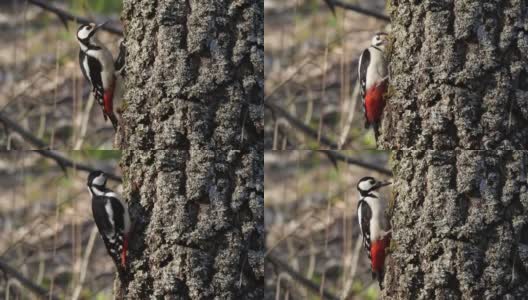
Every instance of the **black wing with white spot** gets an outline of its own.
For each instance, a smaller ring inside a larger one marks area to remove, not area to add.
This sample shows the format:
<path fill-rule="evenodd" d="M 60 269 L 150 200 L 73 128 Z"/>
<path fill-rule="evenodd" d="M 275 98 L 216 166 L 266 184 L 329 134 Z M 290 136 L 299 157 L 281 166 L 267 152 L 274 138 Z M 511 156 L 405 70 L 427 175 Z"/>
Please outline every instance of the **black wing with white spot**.
<path fill-rule="evenodd" d="M 363 51 L 363 52 L 360 57 L 358 67 L 358 77 L 360 85 L 361 96 L 363 101 L 364 101 L 364 97 L 366 93 L 366 88 L 367 70 L 370 63 L 370 52 L 368 48 Z"/>
<path fill-rule="evenodd" d="M 93 91 L 96 99 L 100 105 L 104 105 L 103 101 L 104 93 L 104 89 L 101 75 L 102 71 L 102 66 L 100 62 L 96 58 L 86 55 L 87 63 L 89 67 L 90 72 L 89 76 Z"/>
<path fill-rule="evenodd" d="M 114 261 L 119 270 L 121 266 L 121 255 L 123 248 L 124 233 L 123 230 L 125 221 L 124 220 L 124 209 L 120 202 L 117 198 L 104 196 L 94 196 L 92 203 L 92 210 L 95 222 L 106 246 L 108 252 Z"/>
<path fill-rule="evenodd" d="M 372 212 L 367 202 L 361 199 L 358 204 L 357 213 L 361 232 L 363 239 L 364 248 L 366 249 L 369 259 L 371 258 L 370 255 L 371 242 L 370 235 L 370 221 L 372 217 Z"/>

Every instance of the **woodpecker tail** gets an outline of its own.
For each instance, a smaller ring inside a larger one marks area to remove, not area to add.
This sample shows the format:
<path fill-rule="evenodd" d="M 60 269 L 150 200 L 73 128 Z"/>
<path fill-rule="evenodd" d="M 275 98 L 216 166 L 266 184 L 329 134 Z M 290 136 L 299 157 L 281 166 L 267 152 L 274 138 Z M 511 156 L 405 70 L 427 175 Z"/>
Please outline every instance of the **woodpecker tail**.
<path fill-rule="evenodd" d="M 108 117 L 110 120 L 112 124 L 115 131 L 117 131 L 118 123 L 118 121 L 114 113 L 112 112 L 111 111 L 108 115 Z M 105 121 L 106 119 L 106 112 L 105 114 Z"/>
<path fill-rule="evenodd" d="M 374 132 L 375 139 L 376 143 L 377 143 L 379 135 L 380 135 L 379 128 L 379 124 L 377 123 L 373 123 L 372 125 Z"/>
<path fill-rule="evenodd" d="M 385 269 L 381 269 L 381 270 L 376 272 L 372 272 L 372 278 L 373 280 L 377 280 L 379 284 L 380 290 L 384 289 L 383 288 L 384 270 Z"/>

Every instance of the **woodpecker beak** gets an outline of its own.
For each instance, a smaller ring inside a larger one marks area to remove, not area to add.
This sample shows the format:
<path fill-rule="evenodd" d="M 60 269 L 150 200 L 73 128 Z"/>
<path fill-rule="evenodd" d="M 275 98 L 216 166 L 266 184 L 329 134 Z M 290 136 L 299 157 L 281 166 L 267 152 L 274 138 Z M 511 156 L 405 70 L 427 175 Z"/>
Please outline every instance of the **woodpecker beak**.
<path fill-rule="evenodd" d="M 382 187 L 387 186 L 393 184 L 389 181 L 385 181 L 387 182 L 377 182 L 374 188 L 374 189 L 378 189 Z"/>
<path fill-rule="evenodd" d="M 388 34 L 384 32 L 378 32 L 377 35 L 379 36 L 381 43 L 381 45 L 386 45 L 388 41 Z"/>
<path fill-rule="evenodd" d="M 100 24 L 96 26 L 95 25 L 94 31 L 97 31 L 98 30 L 108 23 L 108 21 L 104 21 L 106 22 Z"/>

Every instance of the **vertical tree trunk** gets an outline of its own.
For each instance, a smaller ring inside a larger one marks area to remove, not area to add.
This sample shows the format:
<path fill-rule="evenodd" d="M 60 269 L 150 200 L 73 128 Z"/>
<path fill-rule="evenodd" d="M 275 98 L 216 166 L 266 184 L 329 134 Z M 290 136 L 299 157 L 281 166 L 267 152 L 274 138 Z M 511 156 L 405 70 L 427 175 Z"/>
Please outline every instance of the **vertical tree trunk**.
<path fill-rule="evenodd" d="M 171 148 L 186 149 L 242 149 L 263 142 L 263 2 L 255 0 L 217 0 L 209 1 L 187 0 L 124 0 L 122 16 L 125 30 L 125 38 L 128 54 L 126 60 L 125 93 L 123 99 L 121 128 L 116 138 L 116 144 L 123 149 L 167 149 Z"/>
<path fill-rule="evenodd" d="M 225 152 L 201 150 L 181 151 L 125 151 L 121 162 L 125 181 L 123 197 L 128 200 L 134 225 L 129 257 L 130 267 L 128 276 L 117 283 L 121 298 L 128 299 L 261 299 L 263 295 L 264 268 L 263 263 L 264 236 L 263 195 L 263 152 L 253 149 L 246 151 L 229 151 Z"/>
<path fill-rule="evenodd" d="M 518 151 L 397 151 L 394 156 L 394 212 L 392 217 L 393 235 L 392 254 L 388 264 L 383 294 L 386 299 L 525 299 L 528 294 L 528 185 L 527 177 L 528 163 L 528 152 Z"/>
<path fill-rule="evenodd" d="M 385 111 L 379 147 L 387 149 L 528 149 L 528 8 L 526 0 L 498 1 L 487 0 L 483 1 L 468 0 L 446 1 L 402 1 L 392 0 L 390 4 L 392 25 L 391 42 L 389 49 L 391 76 L 388 101 Z"/>

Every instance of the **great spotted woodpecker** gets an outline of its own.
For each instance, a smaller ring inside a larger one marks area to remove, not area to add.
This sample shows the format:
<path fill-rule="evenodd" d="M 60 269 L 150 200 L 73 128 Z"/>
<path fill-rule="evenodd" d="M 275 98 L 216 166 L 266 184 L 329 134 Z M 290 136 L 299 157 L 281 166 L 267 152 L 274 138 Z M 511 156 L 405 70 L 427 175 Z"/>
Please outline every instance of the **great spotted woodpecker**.
<path fill-rule="evenodd" d="M 112 191 L 106 187 L 107 176 L 102 171 L 94 171 L 89 174 L 87 182 L 88 189 L 92 198 L 92 211 L 95 223 L 102 237 L 108 252 L 116 265 L 119 275 L 123 274 L 126 269 L 126 256 L 128 248 L 128 244 L 131 225 L 127 204 L 121 200 L 117 193 Z"/>
<path fill-rule="evenodd" d="M 391 233 L 389 229 L 388 221 L 385 216 L 385 210 L 387 203 L 382 199 L 377 191 L 380 188 L 389 185 L 391 182 L 381 182 L 371 177 L 362 177 L 357 185 L 357 188 L 359 192 L 360 198 L 357 209 L 358 219 L 363 240 L 364 247 L 371 262 L 372 277 L 377 279 L 381 288 L 383 288 L 382 283 L 384 275 L 384 265 L 386 250 L 390 245 Z"/>
<path fill-rule="evenodd" d="M 110 119 L 115 130 L 117 130 L 118 121 L 113 111 L 113 102 L 115 86 L 116 82 L 114 61 L 111 53 L 96 37 L 97 32 L 105 23 L 98 25 L 91 23 L 81 25 L 77 32 L 77 39 L 80 45 L 79 60 L 81 70 L 84 76 L 90 83 L 96 100 L 102 108 L 105 120 Z"/>
<path fill-rule="evenodd" d="M 372 39 L 370 47 L 364 50 L 359 59 L 358 72 L 358 76 L 360 83 L 361 94 L 365 116 L 365 127 L 373 126 L 376 141 L 379 134 L 379 124 L 385 104 L 383 96 L 387 88 L 388 75 L 387 66 L 383 53 L 385 48 L 387 34 L 380 32 L 375 35 Z"/>

